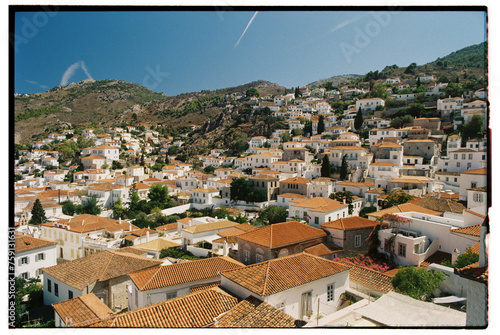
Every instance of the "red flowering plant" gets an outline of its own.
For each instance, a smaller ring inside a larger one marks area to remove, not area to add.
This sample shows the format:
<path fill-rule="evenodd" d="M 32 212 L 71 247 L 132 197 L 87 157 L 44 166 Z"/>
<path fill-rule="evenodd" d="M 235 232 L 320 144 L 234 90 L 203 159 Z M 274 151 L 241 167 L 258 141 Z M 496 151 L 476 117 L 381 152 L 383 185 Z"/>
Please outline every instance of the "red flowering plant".
<path fill-rule="evenodd" d="M 381 259 L 374 258 L 367 255 L 360 254 L 355 256 L 350 257 L 346 257 L 342 259 L 344 262 L 353 264 L 361 266 L 381 273 L 385 272 L 395 267 L 391 262 L 387 262 Z M 336 260 L 340 260 L 338 257 Z"/>

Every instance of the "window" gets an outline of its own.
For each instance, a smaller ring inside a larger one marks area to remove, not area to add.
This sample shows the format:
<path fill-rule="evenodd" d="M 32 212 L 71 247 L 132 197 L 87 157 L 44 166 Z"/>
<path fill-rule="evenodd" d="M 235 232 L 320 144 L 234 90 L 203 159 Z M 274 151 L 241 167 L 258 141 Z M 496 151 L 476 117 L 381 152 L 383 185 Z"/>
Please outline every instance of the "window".
<path fill-rule="evenodd" d="M 47 288 L 48 292 L 52 292 L 52 288 L 51 281 L 50 279 L 47 279 Z"/>
<path fill-rule="evenodd" d="M 21 259 L 20 257 L 19 264 L 20 265 L 28 264 L 29 262 L 28 257 L 22 257 Z"/>
<path fill-rule="evenodd" d="M 469 160 L 472 160 L 473 158 L 473 154 L 469 154 Z"/>
<path fill-rule="evenodd" d="M 177 292 L 170 292 L 166 293 L 166 300 L 172 299 L 177 297 Z"/>
<path fill-rule="evenodd" d="M 329 302 L 334 301 L 335 297 L 335 284 L 331 284 L 327 286 L 327 302 Z"/>
<path fill-rule="evenodd" d="M 72 299 L 73 297 L 73 291 L 69 290 L 68 291 L 68 299 Z"/>
<path fill-rule="evenodd" d="M 355 248 L 359 248 L 361 245 L 361 235 L 356 235 L 354 239 L 354 246 Z"/>
<path fill-rule="evenodd" d="M 483 194 L 481 193 L 474 193 L 474 201 L 477 202 L 483 202 Z"/>
<path fill-rule="evenodd" d="M 318 225 L 319 223 L 319 217 L 315 217 L 314 221 L 315 219 L 315 224 Z"/>
<path fill-rule="evenodd" d="M 24 272 L 26 273 L 22 273 L 21 272 L 20 277 L 26 280 L 30 277 L 29 276 L 28 272 Z"/>
<path fill-rule="evenodd" d="M 263 255 L 259 254 L 256 254 L 256 263 L 257 263 L 263 262 L 264 258 L 263 260 Z"/>
<path fill-rule="evenodd" d="M 244 250 L 244 263 L 247 264 L 249 263 L 250 257 L 250 251 L 248 250 Z"/>
<path fill-rule="evenodd" d="M 405 257 L 406 257 L 406 244 L 400 243 L 398 243 L 398 256 Z"/>
<path fill-rule="evenodd" d="M 56 283 L 54 283 L 54 293 L 57 298 L 59 295 L 58 284 Z"/>
<path fill-rule="evenodd" d="M 44 254 L 45 253 L 40 253 L 36 255 L 35 259 L 36 261 L 40 261 L 45 259 Z"/>
<path fill-rule="evenodd" d="M 281 302 L 277 304 L 276 305 L 276 309 L 277 309 L 283 312 L 285 311 L 285 302 Z"/>
<path fill-rule="evenodd" d="M 477 182 L 471 182 L 471 188 L 476 188 L 477 186 Z"/>
<path fill-rule="evenodd" d="M 460 162 L 457 162 L 456 165 L 458 167 L 460 167 Z"/>

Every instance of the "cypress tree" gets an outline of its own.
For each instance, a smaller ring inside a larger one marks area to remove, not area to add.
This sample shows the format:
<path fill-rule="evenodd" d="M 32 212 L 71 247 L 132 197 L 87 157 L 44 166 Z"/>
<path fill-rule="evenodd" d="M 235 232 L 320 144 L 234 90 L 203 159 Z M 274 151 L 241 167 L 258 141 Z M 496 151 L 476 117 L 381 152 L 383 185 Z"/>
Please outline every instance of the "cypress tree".
<path fill-rule="evenodd" d="M 323 158 L 321 170 L 321 177 L 330 177 L 330 169 L 329 156 L 325 154 Z"/>
<path fill-rule="evenodd" d="M 363 117 L 361 107 L 358 110 L 357 114 L 354 121 L 354 127 L 357 131 L 358 130 L 362 127 L 363 123 Z"/>
<path fill-rule="evenodd" d="M 340 179 L 345 180 L 347 176 L 348 172 L 348 167 L 349 167 L 348 163 L 346 159 L 346 155 L 344 155 L 342 159 L 342 161 L 340 173 Z"/>
<path fill-rule="evenodd" d="M 31 212 L 32 216 L 29 222 L 31 224 L 38 225 L 47 221 L 46 215 L 41 203 L 39 199 L 36 199 L 34 203 L 33 208 Z"/>

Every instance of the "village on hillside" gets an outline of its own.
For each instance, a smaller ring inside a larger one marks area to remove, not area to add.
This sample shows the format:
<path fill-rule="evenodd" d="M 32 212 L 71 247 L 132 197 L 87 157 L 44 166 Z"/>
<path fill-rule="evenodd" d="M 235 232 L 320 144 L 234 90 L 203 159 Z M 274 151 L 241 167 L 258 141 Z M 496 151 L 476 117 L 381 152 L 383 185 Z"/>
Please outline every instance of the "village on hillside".
<path fill-rule="evenodd" d="M 422 327 L 485 328 L 488 324 L 488 264 L 487 251 L 489 192 L 488 185 L 488 105 L 486 89 L 472 87 L 467 80 L 441 82 L 435 73 L 417 73 L 406 77 L 368 78 L 369 87 L 324 85 L 292 88 L 287 94 L 261 96 L 256 88 L 223 97 L 228 110 L 245 105 L 249 113 L 271 117 L 283 124 L 279 129 L 263 126 L 260 134 L 226 148 L 209 148 L 206 154 L 189 157 L 182 151 L 188 136 L 204 127 L 193 124 L 187 133 L 165 136 L 156 126 L 141 126 L 140 115 L 134 123 L 112 127 L 77 127 L 61 129 L 31 143 L 15 145 L 13 214 L 15 242 L 16 326 L 120 328 L 124 327 L 301 328 L 324 327 Z"/>

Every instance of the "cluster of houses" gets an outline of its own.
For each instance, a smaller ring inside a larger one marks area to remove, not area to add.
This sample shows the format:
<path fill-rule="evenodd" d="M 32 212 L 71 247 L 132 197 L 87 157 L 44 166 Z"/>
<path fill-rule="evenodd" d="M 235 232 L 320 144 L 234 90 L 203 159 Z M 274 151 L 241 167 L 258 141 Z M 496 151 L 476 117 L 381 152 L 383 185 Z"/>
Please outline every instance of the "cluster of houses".
<path fill-rule="evenodd" d="M 106 134 L 94 134 L 93 129 L 84 129 L 80 136 L 94 140 L 95 145 L 81 150 L 81 166 L 60 166 L 60 153 L 52 142 L 78 141 L 72 130 L 53 133 L 41 141 L 32 143 L 32 150 L 20 150 L 14 173 L 21 176 L 14 186 L 14 206 L 16 233 L 16 276 L 42 279 L 44 303 L 54 308 L 55 327 L 224 327 L 403 326 L 486 326 L 487 278 L 486 238 L 488 231 L 488 178 L 486 137 L 464 140 L 459 134 L 447 135 L 443 128 L 456 128 L 478 113 L 486 120 L 487 105 L 482 91 L 472 92 L 469 98 L 459 97 L 438 99 L 436 108 L 442 117 L 417 118 L 400 128 L 391 128 L 390 118 L 384 117 L 385 101 L 379 98 L 356 99 L 365 90 L 345 87 L 338 91 L 301 88 L 302 97 L 297 99 L 294 94 L 248 99 L 255 109 L 267 108 L 288 122 L 288 129 L 278 129 L 270 136 L 252 136 L 245 154 L 236 157 L 227 149 L 212 149 L 208 155 L 194 157 L 196 161 L 182 162 L 168 155 L 169 147 L 183 145 L 152 130 L 138 131 L 135 127 L 115 128 Z M 344 261 L 344 257 L 367 253 L 369 236 L 380 224 L 378 252 L 391 256 L 398 267 L 413 266 L 444 272 L 447 277 L 433 302 L 418 301 L 394 292 L 391 280 L 397 269 L 381 272 Z M 150 188 L 156 184 L 166 185 L 177 206 L 161 210 L 164 215 L 185 213 L 188 209 L 225 208 L 248 219 L 249 223 L 237 223 L 222 217 L 186 217 L 154 229 L 137 227 L 133 221 L 113 217 L 112 207 L 120 199 L 125 204 L 129 201 L 130 189 L 135 188 L 140 199 L 147 199 Z M 266 198 L 260 202 L 235 201 L 231 196 L 231 182 L 245 178 L 254 190 L 262 191 Z M 251 224 L 259 210 L 270 205 L 282 207 L 289 213 L 286 221 L 261 227 Z M 89 214 L 69 215 L 63 213 L 62 202 L 84 204 L 93 196 L 103 210 L 99 216 Z M 479 255 L 479 262 L 462 269 L 455 269 L 442 265 L 443 261 L 453 262 L 468 249 Z M 170 248 L 189 251 L 200 260 L 160 258 L 161 251 Z M 28 224 L 36 199 L 40 202 L 48 221 L 37 226 Z M 426 95 L 440 94 L 446 86 L 431 76 L 422 76 L 420 82 L 429 82 Z M 411 195 L 413 200 L 390 207 L 386 201 L 394 189 Z M 354 129 L 354 120 L 358 109 L 365 113 L 363 129 L 368 129 L 368 138 L 362 139 Z M 331 101 L 350 98 L 352 103 L 340 119 L 332 108 Z M 312 132 L 283 141 L 282 135 L 304 127 L 304 120 L 312 121 Z M 428 317 L 416 319 L 401 315 L 392 308 L 395 302 L 419 315 L 433 311 Z M 168 163 L 157 172 L 150 168 L 159 157 L 168 157 Z M 337 169 L 325 177 L 320 161 L 326 159 Z M 462 302 L 466 312 L 442 306 L 444 302 Z M 392 99 L 414 100 L 415 93 L 391 94 Z M 399 78 L 391 78 L 388 83 L 408 88 Z M 339 178 L 339 169 L 347 163 L 346 178 Z M 351 196 L 336 200 L 329 196 L 341 192 Z M 320 131 L 318 115 L 323 115 L 324 131 Z M 212 174 L 202 171 L 207 166 L 215 167 Z M 406 224 L 395 226 L 394 216 Z M 126 167 L 112 169 L 116 161 Z"/>

